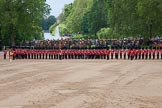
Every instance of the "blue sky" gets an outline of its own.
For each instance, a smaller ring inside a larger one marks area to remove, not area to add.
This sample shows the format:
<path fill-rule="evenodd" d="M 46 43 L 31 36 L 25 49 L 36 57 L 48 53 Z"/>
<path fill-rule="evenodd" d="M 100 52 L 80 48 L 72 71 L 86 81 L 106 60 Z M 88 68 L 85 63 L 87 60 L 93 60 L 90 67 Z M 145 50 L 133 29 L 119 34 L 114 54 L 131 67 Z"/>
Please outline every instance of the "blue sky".
<path fill-rule="evenodd" d="M 51 15 L 55 15 L 53 16 L 58 17 L 60 13 L 61 13 L 64 6 L 66 4 L 72 3 L 74 0 L 46 0 L 47 2 L 47 4 L 49 4 L 52 10 L 51 11 Z"/>

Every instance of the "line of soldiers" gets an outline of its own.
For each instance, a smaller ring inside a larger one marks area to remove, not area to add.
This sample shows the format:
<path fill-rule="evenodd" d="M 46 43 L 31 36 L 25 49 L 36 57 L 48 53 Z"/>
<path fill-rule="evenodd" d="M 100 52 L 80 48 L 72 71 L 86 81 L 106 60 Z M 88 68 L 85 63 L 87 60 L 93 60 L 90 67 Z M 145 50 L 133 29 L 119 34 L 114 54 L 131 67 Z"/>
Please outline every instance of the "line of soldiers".
<path fill-rule="evenodd" d="M 12 50 L 13 54 L 13 59 L 61 59 L 59 60 L 66 59 L 108 59 L 106 60 L 113 59 L 128 59 L 132 60 L 145 59 L 162 59 L 162 48 L 158 49 L 110 49 L 77 49 L 79 50 L 73 49 L 64 49 L 50 50 L 46 50 L 22 49 L 16 49 Z"/>

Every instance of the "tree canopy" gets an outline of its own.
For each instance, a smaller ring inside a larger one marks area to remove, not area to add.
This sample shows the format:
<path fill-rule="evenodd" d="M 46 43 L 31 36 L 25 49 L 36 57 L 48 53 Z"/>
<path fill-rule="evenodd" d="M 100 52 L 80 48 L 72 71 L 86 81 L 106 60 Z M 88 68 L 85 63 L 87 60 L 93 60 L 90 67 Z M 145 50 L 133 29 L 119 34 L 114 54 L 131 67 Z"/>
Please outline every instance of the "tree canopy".
<path fill-rule="evenodd" d="M 52 16 L 51 14 L 51 16 L 43 18 L 42 22 L 41 23 L 42 29 L 46 31 L 48 31 L 50 27 L 51 26 L 56 23 L 57 19 L 56 20 L 55 16 Z"/>
<path fill-rule="evenodd" d="M 12 46 L 14 46 L 16 41 L 16 43 L 27 40 L 32 40 L 33 38 L 38 39 L 43 38 L 40 36 L 44 35 L 42 33 L 41 23 L 42 18 L 48 14 L 49 14 L 50 8 L 46 3 L 44 0 L 0 0 L 0 28 L 1 36 L 0 34 L 1 39 L 6 43 L 4 44 L 9 44 Z"/>
<path fill-rule="evenodd" d="M 88 35 L 96 35 L 96 37 L 100 37 L 97 35 L 106 33 L 105 30 L 109 30 L 108 31 L 105 38 L 110 38 L 133 37 L 137 37 L 141 36 L 143 37 L 150 38 L 150 36 L 162 36 L 162 5 L 162 1 L 160 0 L 108 0 L 75 0 L 73 4 L 71 4 L 65 5 L 64 11 L 62 13 L 59 18 L 61 23 L 65 24 L 63 25 L 69 30 L 66 30 L 66 34 L 67 32 L 75 34 L 79 33 Z M 64 34 L 64 30 L 63 33 L 61 34 Z M 105 33 L 100 33 L 103 32 Z"/>

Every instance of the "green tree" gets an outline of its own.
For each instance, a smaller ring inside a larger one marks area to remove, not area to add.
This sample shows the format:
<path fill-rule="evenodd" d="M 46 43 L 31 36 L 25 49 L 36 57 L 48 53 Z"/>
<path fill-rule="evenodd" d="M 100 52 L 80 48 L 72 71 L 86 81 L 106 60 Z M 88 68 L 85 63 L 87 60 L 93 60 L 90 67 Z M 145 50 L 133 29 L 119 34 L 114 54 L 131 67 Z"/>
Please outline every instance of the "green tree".
<path fill-rule="evenodd" d="M 93 3 L 93 0 L 75 0 L 73 6 L 73 7 L 70 14 L 67 18 L 66 23 L 68 29 L 69 27 L 69 31 L 72 33 L 78 33 L 83 32 L 82 27 L 82 22 L 83 18 L 87 12 L 88 12 L 91 7 Z"/>
<path fill-rule="evenodd" d="M 9 37 L 10 39 L 10 45 L 13 46 L 15 45 L 15 38 L 20 38 L 24 40 L 31 38 L 36 38 L 37 36 L 42 34 L 42 30 L 40 26 L 40 23 L 43 17 L 44 16 L 48 14 L 49 14 L 50 7 L 46 4 L 44 0 L 1 0 L 1 8 L 2 8 L 0 13 L 4 13 L 0 16 L 1 21 L 2 33 L 3 36 L 6 36 L 3 38 Z"/>
<path fill-rule="evenodd" d="M 49 30 L 50 26 L 56 23 L 57 19 L 56 20 L 55 16 L 49 16 L 48 18 L 44 18 L 41 23 L 42 29 L 45 30 Z"/>

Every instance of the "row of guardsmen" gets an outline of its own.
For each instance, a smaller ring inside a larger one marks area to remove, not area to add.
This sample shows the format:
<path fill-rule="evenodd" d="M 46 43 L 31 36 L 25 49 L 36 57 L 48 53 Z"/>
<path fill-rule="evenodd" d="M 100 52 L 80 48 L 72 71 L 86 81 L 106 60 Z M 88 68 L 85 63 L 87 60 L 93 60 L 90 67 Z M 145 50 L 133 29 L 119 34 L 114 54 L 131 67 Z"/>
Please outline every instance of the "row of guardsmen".
<path fill-rule="evenodd" d="M 126 49 L 127 50 L 123 49 L 118 50 L 110 49 L 112 50 L 106 49 L 90 49 L 84 50 L 86 49 L 80 50 L 71 50 L 73 49 L 68 50 L 64 50 L 60 49 L 56 50 L 37 50 L 21 49 L 17 49 L 13 50 L 13 59 L 60 59 L 58 60 L 67 59 L 108 59 L 106 60 L 113 59 L 128 59 L 132 60 L 143 59 L 162 59 L 162 48 L 160 49 Z"/>

